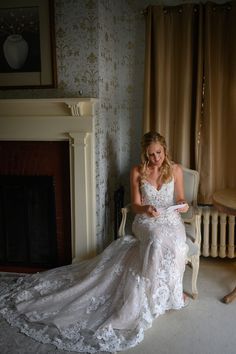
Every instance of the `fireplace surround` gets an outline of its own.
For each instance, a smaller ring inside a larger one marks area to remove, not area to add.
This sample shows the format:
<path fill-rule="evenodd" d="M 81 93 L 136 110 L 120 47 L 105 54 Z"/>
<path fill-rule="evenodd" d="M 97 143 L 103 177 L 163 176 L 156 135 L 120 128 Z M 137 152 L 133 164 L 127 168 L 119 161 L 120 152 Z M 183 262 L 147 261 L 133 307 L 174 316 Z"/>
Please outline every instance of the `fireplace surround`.
<path fill-rule="evenodd" d="M 71 240 L 72 258 L 73 262 L 88 258 L 96 254 L 96 192 L 95 169 L 94 132 L 97 99 L 93 98 L 49 98 L 45 99 L 10 99 L 0 100 L 0 140 L 7 141 L 69 141 L 70 181 L 71 217 Z"/>

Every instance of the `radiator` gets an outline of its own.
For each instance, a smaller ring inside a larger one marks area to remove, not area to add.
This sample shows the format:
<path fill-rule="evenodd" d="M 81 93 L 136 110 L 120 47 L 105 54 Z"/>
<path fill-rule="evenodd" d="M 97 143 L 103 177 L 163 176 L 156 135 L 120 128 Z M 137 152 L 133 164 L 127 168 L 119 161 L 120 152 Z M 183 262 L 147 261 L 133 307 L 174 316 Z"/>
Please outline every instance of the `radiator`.
<path fill-rule="evenodd" d="M 236 257 L 235 247 L 236 243 L 236 239 L 235 236 L 236 232 L 235 221 L 235 216 L 222 213 L 218 212 L 214 207 L 208 206 L 199 206 L 201 214 L 201 232 L 202 236 L 201 251 L 201 255 L 205 257 L 217 257 L 226 258 L 224 257 L 232 258 Z"/>

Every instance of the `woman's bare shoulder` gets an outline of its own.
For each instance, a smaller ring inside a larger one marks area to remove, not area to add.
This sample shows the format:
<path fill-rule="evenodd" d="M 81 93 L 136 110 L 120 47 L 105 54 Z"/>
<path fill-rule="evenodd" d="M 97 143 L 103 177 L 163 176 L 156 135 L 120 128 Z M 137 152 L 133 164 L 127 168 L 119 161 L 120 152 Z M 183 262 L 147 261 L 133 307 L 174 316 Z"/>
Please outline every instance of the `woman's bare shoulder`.
<path fill-rule="evenodd" d="M 134 165 L 131 169 L 130 174 L 131 178 L 136 180 L 140 178 L 141 173 L 140 169 L 140 165 Z"/>
<path fill-rule="evenodd" d="M 140 165 L 134 165 L 133 167 L 132 165 L 131 172 L 136 174 L 140 174 Z"/>
<path fill-rule="evenodd" d="M 172 166 L 173 172 L 173 174 L 175 179 L 179 177 L 177 176 L 182 176 L 183 172 L 182 167 L 181 165 L 173 162 Z"/>

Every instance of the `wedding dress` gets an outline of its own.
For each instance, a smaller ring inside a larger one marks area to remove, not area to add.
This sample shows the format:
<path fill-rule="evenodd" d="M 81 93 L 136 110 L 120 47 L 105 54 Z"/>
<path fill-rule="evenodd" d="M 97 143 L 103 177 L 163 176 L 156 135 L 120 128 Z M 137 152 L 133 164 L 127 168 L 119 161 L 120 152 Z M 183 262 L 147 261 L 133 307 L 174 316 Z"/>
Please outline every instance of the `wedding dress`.
<path fill-rule="evenodd" d="M 129 235 L 114 241 L 101 254 L 90 260 L 19 278 L 14 285 L 4 290 L 0 295 L 0 313 L 12 325 L 18 327 L 20 331 L 40 342 L 52 344 L 61 349 L 72 351 L 91 353 L 102 351 L 110 352 L 121 351 L 134 346 L 141 342 L 144 336 L 144 331 L 152 325 L 153 320 L 169 309 L 179 309 L 184 306 L 182 281 L 185 265 L 185 260 L 187 249 L 184 225 L 178 212 L 163 210 L 158 218 L 150 218 L 144 214 L 135 216 L 133 224 L 133 232 L 136 237 Z M 143 204 L 150 204 L 158 208 L 164 208 L 174 204 L 174 181 L 164 184 L 159 191 L 145 180 L 140 187 L 141 191 Z"/>

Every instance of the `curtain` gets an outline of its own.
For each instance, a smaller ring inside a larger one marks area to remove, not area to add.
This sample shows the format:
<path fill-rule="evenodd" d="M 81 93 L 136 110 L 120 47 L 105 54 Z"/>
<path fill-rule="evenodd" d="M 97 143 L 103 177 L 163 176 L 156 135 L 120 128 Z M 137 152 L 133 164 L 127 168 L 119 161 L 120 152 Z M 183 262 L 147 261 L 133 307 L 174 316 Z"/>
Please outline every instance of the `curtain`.
<path fill-rule="evenodd" d="M 169 7 L 157 6 L 149 6 L 148 9 L 146 25 L 146 56 L 145 71 L 144 126 L 144 132 L 151 130 L 156 130 L 160 133 L 165 136 L 172 159 L 183 164 L 188 167 L 195 164 L 195 142 L 194 137 L 195 125 L 194 116 L 201 113 L 201 99 L 198 95 L 198 86 L 201 91 L 202 83 L 202 74 L 201 29 L 202 15 L 200 10 L 201 6 L 196 6 L 192 4 L 188 4 L 184 6 Z M 187 145 L 190 149 L 185 149 Z"/>
<path fill-rule="evenodd" d="M 235 152 L 236 148 L 236 6 L 236 2 L 219 5 L 208 3 L 205 6 L 204 55 L 204 80 L 203 103 L 203 113 L 200 120 L 197 123 L 200 134 L 199 139 L 198 164 L 197 166 L 200 173 L 200 179 L 199 202 L 211 204 L 212 200 L 212 194 L 217 190 L 229 187 L 236 187 L 236 156 Z"/>
<path fill-rule="evenodd" d="M 221 5 L 212 3 L 200 4 L 184 4 L 176 7 L 148 6 L 146 25 L 145 82 L 143 129 L 145 133 L 150 130 L 156 130 L 166 137 L 172 159 L 188 167 L 197 169 L 200 174 L 199 202 L 204 203 L 211 203 L 212 193 L 217 189 L 235 186 L 236 181 L 235 160 L 233 152 L 234 148 L 235 122 L 235 92 L 236 88 L 235 67 L 235 1 Z"/>

